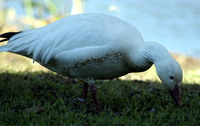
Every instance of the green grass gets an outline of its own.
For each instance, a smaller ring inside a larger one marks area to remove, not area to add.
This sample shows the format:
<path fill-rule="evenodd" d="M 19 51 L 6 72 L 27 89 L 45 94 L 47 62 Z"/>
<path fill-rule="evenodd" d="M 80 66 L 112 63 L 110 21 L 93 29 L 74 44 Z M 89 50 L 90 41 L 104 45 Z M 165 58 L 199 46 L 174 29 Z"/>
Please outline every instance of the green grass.
<path fill-rule="evenodd" d="M 177 107 L 168 92 L 160 82 L 138 81 L 137 80 L 131 81 L 115 80 L 103 82 L 99 81 L 97 86 L 98 88 L 98 92 L 97 96 L 99 100 L 100 107 L 102 108 L 102 111 L 97 111 L 92 101 L 90 93 L 88 93 L 88 99 L 86 104 L 82 104 L 77 98 L 81 98 L 82 92 L 82 81 L 75 82 L 74 79 L 63 77 L 51 72 L 21 72 L 5 71 L 0 73 L 0 124 L 5 125 L 156 125 L 196 125 L 200 123 L 200 96 L 199 98 L 200 93 L 196 90 L 199 85 L 192 84 L 183 84 L 182 95 L 183 107 Z M 150 85 L 154 85 L 155 89 Z"/>
<path fill-rule="evenodd" d="M 199 61 L 187 60 L 180 60 L 176 56 L 183 69 L 184 76 L 182 88 L 182 98 L 183 106 L 180 108 L 176 106 L 169 93 L 164 86 L 158 79 L 155 70 L 155 66 L 146 72 L 132 74 L 122 77 L 118 80 L 104 81 L 98 81 L 97 85 L 98 89 L 97 95 L 102 111 L 97 111 L 92 101 L 90 93 L 88 93 L 88 99 L 86 104 L 81 104 L 78 98 L 81 98 L 82 94 L 82 88 L 83 84 L 82 80 L 74 81 L 74 79 L 60 76 L 36 64 L 32 65 L 32 60 L 9 53 L 0 53 L 0 124 L 3 125 L 78 125 L 155 125 L 198 125 L 200 122 L 200 97 L 199 65 L 198 67 Z"/>
<path fill-rule="evenodd" d="M 155 67 L 153 67 L 146 72 L 130 74 L 126 76 L 122 77 L 118 80 L 104 81 L 106 82 L 99 81 L 97 85 L 98 89 L 97 95 L 102 111 L 97 111 L 92 101 L 90 93 L 88 93 L 88 99 L 86 104 L 82 104 L 77 98 L 81 98 L 83 82 L 81 80 L 75 83 L 73 79 L 61 76 L 58 75 L 42 67 L 36 63 L 33 64 L 31 59 L 9 53 L 0 53 L 0 125 L 67 125 L 65 126 L 73 125 L 152 125 L 198 125 L 200 122 L 200 85 L 199 87 L 200 81 L 200 63 L 198 60 L 194 60 L 181 56 L 179 57 L 175 56 L 183 69 L 182 98 L 183 106 L 180 108 L 176 106 L 169 93 L 156 75 Z"/>
<path fill-rule="evenodd" d="M 88 93 L 88 99 L 86 104 L 82 104 L 77 98 L 81 98 L 82 92 L 82 81 L 74 82 L 74 79 L 63 77 L 51 72 L 35 63 L 33 66 L 32 60 L 8 53 L 0 53 L 0 125 L 65 125 L 112 125 L 178 125 L 199 125 L 200 115 L 200 85 L 200 61 L 197 62 L 189 58 L 176 56 L 175 57 L 181 65 L 183 69 L 183 75 L 182 98 L 183 106 L 180 108 L 176 106 L 169 93 L 161 83 L 156 74 L 155 67 L 153 67 L 145 73 L 130 74 L 117 80 L 103 82 L 99 82 L 97 95 L 102 111 L 97 111 L 92 101 L 90 93 Z M 24 1 L 24 4 L 27 15 L 32 18 L 28 19 L 19 19 L 24 25 L 17 24 L 17 22 L 9 24 L 8 22 L 15 20 L 16 14 L 12 8 L 3 8 L 0 14 L 0 26 L 2 26 L 1 33 L 8 31 L 16 31 L 23 30 L 23 27 L 30 25 L 34 28 L 47 24 L 47 21 L 43 18 L 47 11 L 51 13 L 51 21 L 64 16 L 59 16 L 57 10 L 55 13 L 54 4 L 49 4 L 46 2 L 46 7 L 36 2 L 35 4 L 32 0 Z M 33 7 L 41 8 L 39 12 L 46 12 L 44 13 L 36 13 L 37 17 L 42 18 L 42 21 L 33 17 Z M 6 19 L 5 15 L 10 15 Z M 52 0 L 49 2 L 53 3 Z M 35 23 L 30 23 L 34 21 Z"/>

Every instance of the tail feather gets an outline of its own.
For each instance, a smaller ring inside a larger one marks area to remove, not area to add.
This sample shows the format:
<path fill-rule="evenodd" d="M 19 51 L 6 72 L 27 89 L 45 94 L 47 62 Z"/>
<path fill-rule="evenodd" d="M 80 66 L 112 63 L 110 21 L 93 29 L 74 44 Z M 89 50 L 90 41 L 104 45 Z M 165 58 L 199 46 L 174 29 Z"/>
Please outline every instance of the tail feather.
<path fill-rule="evenodd" d="M 1 40 L 0 41 L 1 42 L 3 42 L 8 40 L 13 36 L 21 32 L 22 31 L 18 32 L 8 32 L 0 35 L 0 38 L 5 38 Z M 0 48 L 0 52 L 7 52 L 8 50 L 7 46 L 5 45 L 6 46 L 1 46 Z"/>
<path fill-rule="evenodd" d="M 6 38 L 1 40 L 0 41 L 1 42 L 3 42 L 8 40 L 13 36 L 21 32 L 22 31 L 18 32 L 8 32 L 0 35 L 0 38 Z"/>
<path fill-rule="evenodd" d="M 1 46 L 0 48 L 0 52 L 7 52 L 8 50 L 6 46 Z"/>

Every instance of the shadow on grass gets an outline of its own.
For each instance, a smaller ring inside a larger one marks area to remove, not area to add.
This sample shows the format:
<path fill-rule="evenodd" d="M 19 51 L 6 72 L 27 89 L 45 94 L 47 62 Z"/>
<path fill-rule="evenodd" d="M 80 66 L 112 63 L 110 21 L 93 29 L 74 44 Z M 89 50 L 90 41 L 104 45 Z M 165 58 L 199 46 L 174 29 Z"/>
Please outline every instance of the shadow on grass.
<path fill-rule="evenodd" d="M 199 86 L 198 84 L 183 84 L 182 89 L 182 97 L 183 107 L 181 108 L 177 107 L 171 97 L 168 91 L 161 83 L 148 81 L 141 81 L 137 80 L 129 81 L 115 79 L 108 81 L 97 81 L 96 85 L 98 88 L 97 96 L 99 100 L 100 106 L 103 110 L 98 112 L 92 102 L 92 99 L 89 92 L 86 104 L 81 104 L 82 89 L 83 81 L 65 77 L 52 73 L 43 73 L 39 72 L 29 73 L 13 73 L 5 72 L 0 74 L 0 116 L 5 118 L 1 120 L 2 124 L 29 124 L 29 121 L 35 124 L 51 124 L 61 125 L 66 123 L 70 125 L 75 124 L 94 125 L 92 124 L 104 125 L 111 124 L 116 125 L 120 124 L 124 125 L 131 124 L 135 125 L 146 124 L 165 124 L 172 125 L 189 123 L 200 120 L 199 111 L 199 104 L 200 99 Z"/>

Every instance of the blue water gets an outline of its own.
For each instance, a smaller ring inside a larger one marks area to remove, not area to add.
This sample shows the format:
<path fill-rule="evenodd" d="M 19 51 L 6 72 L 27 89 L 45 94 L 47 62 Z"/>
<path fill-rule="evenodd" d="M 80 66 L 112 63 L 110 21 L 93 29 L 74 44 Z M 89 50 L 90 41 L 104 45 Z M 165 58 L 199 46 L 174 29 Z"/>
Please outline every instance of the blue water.
<path fill-rule="evenodd" d="M 86 2 L 85 3 L 85 12 L 90 12 L 105 13 L 113 15 L 125 20 L 135 26 L 139 30 L 143 37 L 145 41 L 155 41 L 160 43 L 166 47 L 169 50 L 176 53 L 184 54 L 200 58 L 200 0 L 173 0 L 175 1 L 169 0 L 111 0 L 113 1 L 107 0 L 91 0 Z M 118 11 L 113 11 L 109 12 L 108 9 L 111 6 L 118 6 Z"/>
<path fill-rule="evenodd" d="M 155 41 L 160 43 L 166 47 L 169 51 L 177 53 L 184 54 L 191 56 L 200 58 L 200 0 L 141 0 L 84 0 L 83 5 L 84 3 L 84 13 L 103 13 L 112 15 L 120 18 L 130 23 L 136 27 L 142 35 L 145 41 Z M 24 9 L 21 2 L 8 0 L 6 6 L 10 7 L 14 7 L 19 14 L 24 13 Z M 59 4 L 57 1 L 57 8 L 65 13 L 69 13 L 70 8 L 72 3 L 71 0 L 65 0 L 64 4 Z M 110 9 L 115 6 L 115 10 Z"/>

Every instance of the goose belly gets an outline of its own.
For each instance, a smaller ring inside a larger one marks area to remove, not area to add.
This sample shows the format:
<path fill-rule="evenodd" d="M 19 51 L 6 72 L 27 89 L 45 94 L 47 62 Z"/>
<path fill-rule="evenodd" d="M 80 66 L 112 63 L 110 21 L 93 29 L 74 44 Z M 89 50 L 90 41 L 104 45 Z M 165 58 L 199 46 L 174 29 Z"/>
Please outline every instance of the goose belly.
<path fill-rule="evenodd" d="M 112 55 L 108 55 L 104 57 L 98 58 L 92 58 L 79 62 L 77 61 L 69 64 L 67 60 L 66 63 L 65 63 L 55 60 L 51 60 L 46 64 L 39 63 L 42 65 L 55 72 L 64 76 L 72 77 L 76 78 L 80 78 L 87 79 L 85 78 L 102 79 L 108 79 L 115 78 L 121 76 L 122 76 L 133 71 L 131 67 L 128 65 L 126 57 L 122 54 L 117 53 L 117 54 Z"/>
<path fill-rule="evenodd" d="M 99 63 L 95 62 L 91 62 L 86 64 L 84 63 L 77 63 L 76 65 L 68 67 L 67 74 L 69 76 L 83 78 L 87 78 L 102 79 L 109 79 L 121 76 L 126 74 L 130 72 L 130 70 L 121 63 L 114 61 L 106 61 Z M 63 71 L 63 74 L 65 74 L 65 71 Z"/>

